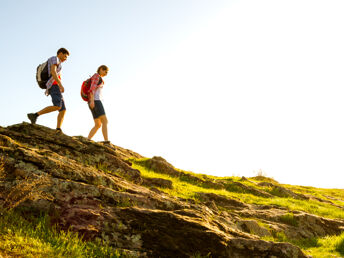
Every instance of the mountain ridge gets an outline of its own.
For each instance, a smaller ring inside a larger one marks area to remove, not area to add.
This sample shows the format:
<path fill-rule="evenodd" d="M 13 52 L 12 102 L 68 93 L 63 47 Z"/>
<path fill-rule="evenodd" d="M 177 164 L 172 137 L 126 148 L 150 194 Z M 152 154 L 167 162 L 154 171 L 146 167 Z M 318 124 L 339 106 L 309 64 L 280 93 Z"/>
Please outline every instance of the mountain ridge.
<path fill-rule="evenodd" d="M 201 175 L 176 169 L 164 159 L 160 157 L 147 158 L 133 151 L 117 146 L 90 141 L 81 136 L 70 137 L 43 126 L 24 123 L 0 128 L 0 153 L 3 169 L 3 175 L 0 180 L 0 205 L 1 209 L 24 210 L 31 214 L 48 214 L 51 224 L 60 230 L 76 232 L 86 241 L 100 241 L 117 249 L 124 255 L 131 257 L 307 257 L 307 253 L 293 242 L 330 236 L 340 236 L 344 230 L 344 191 L 334 194 L 330 192 L 328 198 L 322 193 L 296 186 L 292 189 L 284 186 L 275 181 L 262 178 L 241 178 L 237 180 Z M 289 200 L 288 206 L 280 205 L 285 200 Z M 305 203 L 309 203 L 315 207 L 303 207 Z M 180 190 L 183 185 L 187 188 Z"/>

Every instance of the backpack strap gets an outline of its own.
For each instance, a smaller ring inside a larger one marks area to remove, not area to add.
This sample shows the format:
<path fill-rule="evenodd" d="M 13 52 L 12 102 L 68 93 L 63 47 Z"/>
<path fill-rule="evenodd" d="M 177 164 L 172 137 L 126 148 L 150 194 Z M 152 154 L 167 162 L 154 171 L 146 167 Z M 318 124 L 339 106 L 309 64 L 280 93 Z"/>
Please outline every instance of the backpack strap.
<path fill-rule="evenodd" d="M 103 83 L 103 81 L 101 76 L 99 76 L 99 80 L 97 85 L 99 85 Z"/>

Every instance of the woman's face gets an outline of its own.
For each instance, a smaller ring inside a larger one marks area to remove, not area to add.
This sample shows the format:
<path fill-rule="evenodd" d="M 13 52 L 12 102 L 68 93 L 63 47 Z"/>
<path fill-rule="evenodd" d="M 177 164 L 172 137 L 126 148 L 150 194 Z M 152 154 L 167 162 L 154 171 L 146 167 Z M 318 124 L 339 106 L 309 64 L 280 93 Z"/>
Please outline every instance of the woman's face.
<path fill-rule="evenodd" d="M 108 72 L 108 70 L 106 70 L 100 69 L 100 71 L 99 75 L 102 77 L 106 76 Z"/>

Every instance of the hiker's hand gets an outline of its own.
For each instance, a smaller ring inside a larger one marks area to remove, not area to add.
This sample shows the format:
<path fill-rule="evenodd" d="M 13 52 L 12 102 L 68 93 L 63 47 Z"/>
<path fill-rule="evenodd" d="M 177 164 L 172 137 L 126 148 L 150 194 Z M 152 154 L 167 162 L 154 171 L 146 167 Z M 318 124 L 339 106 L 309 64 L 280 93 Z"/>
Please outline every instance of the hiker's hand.
<path fill-rule="evenodd" d="M 95 105 L 93 100 L 91 103 L 90 101 L 90 108 L 93 109 Z"/>
<path fill-rule="evenodd" d="M 64 92 L 64 88 L 61 84 L 59 87 L 62 94 Z"/>

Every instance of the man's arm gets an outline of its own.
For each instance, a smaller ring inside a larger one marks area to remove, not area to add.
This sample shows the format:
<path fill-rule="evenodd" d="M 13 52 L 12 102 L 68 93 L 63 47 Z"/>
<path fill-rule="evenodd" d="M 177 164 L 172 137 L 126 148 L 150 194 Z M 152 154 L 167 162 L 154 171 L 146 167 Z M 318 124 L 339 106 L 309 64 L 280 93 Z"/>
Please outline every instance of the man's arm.
<path fill-rule="evenodd" d="M 56 64 L 52 64 L 51 67 L 51 72 L 52 76 L 57 83 L 59 87 L 61 92 L 63 93 L 64 92 L 64 88 L 59 78 L 58 77 L 56 70 L 57 65 Z"/>

